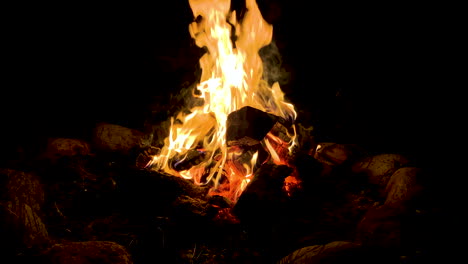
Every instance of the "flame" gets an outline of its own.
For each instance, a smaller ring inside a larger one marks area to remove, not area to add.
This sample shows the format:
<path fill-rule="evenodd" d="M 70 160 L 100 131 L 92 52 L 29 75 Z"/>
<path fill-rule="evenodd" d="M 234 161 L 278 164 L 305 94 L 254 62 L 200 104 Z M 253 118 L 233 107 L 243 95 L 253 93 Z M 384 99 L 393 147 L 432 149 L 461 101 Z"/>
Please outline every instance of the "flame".
<path fill-rule="evenodd" d="M 263 78 L 263 64 L 258 50 L 272 42 L 273 27 L 264 20 L 255 0 L 246 0 L 246 10 L 241 21 L 237 21 L 236 11 L 230 11 L 230 0 L 188 0 L 195 19 L 189 26 L 189 32 L 196 44 L 207 51 L 199 60 L 202 71 L 200 81 L 192 95 L 204 102 L 200 105 L 192 107 L 189 113 L 182 112 L 171 119 L 169 133 L 159 154 L 147 164 L 153 169 L 192 180 L 197 184 L 214 183 L 212 193 L 225 196 L 235 202 L 253 177 L 255 164 L 257 163 L 258 153 L 245 153 L 239 148 L 229 148 L 226 143 L 227 118 L 230 113 L 246 106 L 252 107 L 288 120 L 295 120 L 296 116 L 294 106 L 286 101 L 278 83 L 270 85 Z M 276 163 L 282 164 L 281 156 L 272 145 L 278 145 L 278 139 L 270 134 L 264 144 Z M 198 156 L 197 162 L 188 168 L 177 169 L 180 163 L 191 159 L 193 155 Z M 251 157 L 249 161 L 245 161 L 245 155 Z M 289 141 L 287 148 L 292 145 Z"/>

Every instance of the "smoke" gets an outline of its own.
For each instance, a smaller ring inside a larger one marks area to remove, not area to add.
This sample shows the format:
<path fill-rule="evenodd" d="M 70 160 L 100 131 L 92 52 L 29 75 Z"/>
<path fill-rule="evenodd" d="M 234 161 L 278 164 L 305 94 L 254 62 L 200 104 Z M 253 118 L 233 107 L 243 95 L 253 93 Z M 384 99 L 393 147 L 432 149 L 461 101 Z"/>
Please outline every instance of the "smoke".
<path fill-rule="evenodd" d="M 260 49 L 259 54 L 262 59 L 263 63 L 263 78 L 270 86 L 274 83 L 277 82 L 281 85 L 287 84 L 290 80 L 290 75 L 282 66 L 283 61 L 281 55 L 277 46 L 275 42 L 272 40 L 270 44 Z"/>

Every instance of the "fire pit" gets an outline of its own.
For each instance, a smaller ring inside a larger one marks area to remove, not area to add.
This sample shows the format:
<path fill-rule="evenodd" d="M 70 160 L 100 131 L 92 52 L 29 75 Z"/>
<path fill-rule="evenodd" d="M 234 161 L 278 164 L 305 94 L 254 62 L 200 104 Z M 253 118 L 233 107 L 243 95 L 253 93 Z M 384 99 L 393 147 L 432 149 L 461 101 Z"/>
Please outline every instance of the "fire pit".
<path fill-rule="evenodd" d="M 280 1 L 189 0 L 186 6 L 193 21 L 187 25 L 193 46 L 177 55 L 184 58 L 178 60 L 162 56 L 157 59 L 196 75 L 189 83 L 147 98 L 149 113 L 129 121 L 122 117 L 123 109 L 113 114 L 111 108 L 99 113 L 113 118 L 94 117 L 93 107 L 85 111 L 90 120 L 75 123 L 70 132 L 65 130 L 64 123 L 83 113 L 77 110 L 69 119 L 55 119 L 51 128 L 29 137 L 31 129 L 40 130 L 39 126 L 24 125 L 16 118 L 14 124 L 21 133 L 10 133 L 5 140 L 27 138 L 7 144 L 2 153 L 6 154 L 0 166 L 0 225 L 2 232 L 0 247 L 3 255 L 19 261 L 42 263 L 237 263 L 416 263 L 445 258 L 436 252 L 446 235 L 435 226 L 445 223 L 443 201 L 437 198 L 434 172 L 422 155 L 398 149 L 415 138 L 405 141 L 376 133 L 401 116 L 389 120 L 372 122 L 362 114 L 379 110 L 380 101 L 368 104 L 358 91 L 349 97 L 347 88 L 334 89 L 333 95 L 304 92 L 306 84 L 288 83 L 283 90 L 279 60 L 268 56 L 280 50 L 274 41 L 272 20 L 282 11 Z M 186 66 L 198 62 L 199 71 Z M 299 86 L 295 93 L 291 93 L 291 84 Z M 114 101 L 118 108 L 128 101 Z M 106 105 L 97 98 L 96 108 Z M 261 14 L 264 9 L 270 10 L 265 19 Z M 186 80 L 173 72 L 168 79 L 176 77 Z"/>

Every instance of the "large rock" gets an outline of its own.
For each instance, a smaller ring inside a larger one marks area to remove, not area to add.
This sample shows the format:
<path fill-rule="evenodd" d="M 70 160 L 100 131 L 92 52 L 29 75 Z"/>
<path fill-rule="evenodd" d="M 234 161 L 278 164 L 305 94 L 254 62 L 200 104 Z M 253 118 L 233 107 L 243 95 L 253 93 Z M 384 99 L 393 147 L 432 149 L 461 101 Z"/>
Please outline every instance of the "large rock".
<path fill-rule="evenodd" d="M 353 164 L 352 169 L 353 172 L 358 174 L 362 173 L 366 175 L 369 183 L 376 185 L 383 189 L 385 188 L 390 178 L 395 171 L 409 164 L 409 159 L 403 155 L 397 154 L 380 154 L 363 158 Z"/>
<path fill-rule="evenodd" d="M 38 178 L 35 174 L 11 169 L 0 169 L 0 225 L 2 230 L 5 230 L 0 238 L 0 244 L 7 245 L 16 248 L 38 248 L 48 243 L 49 239 L 48 232 L 41 218 L 43 214 L 41 209 L 44 203 L 44 192 L 43 187 Z"/>
<path fill-rule="evenodd" d="M 384 204 L 388 206 L 396 206 L 394 207 L 402 206 L 404 207 L 411 204 L 415 204 L 417 202 L 417 198 L 422 194 L 423 187 L 418 180 L 422 175 L 422 169 L 415 167 L 405 167 L 397 170 L 391 177 L 386 187 L 387 197 Z"/>
<path fill-rule="evenodd" d="M 276 264 L 321 264 L 330 263 L 328 264 L 337 263 L 362 263 L 362 261 L 365 256 L 362 254 L 360 245 L 356 243 L 345 241 L 335 241 L 327 244 L 321 245 L 317 245 L 309 246 L 298 249 L 286 256 L 279 260 Z"/>
<path fill-rule="evenodd" d="M 311 150 L 310 154 L 321 163 L 334 166 L 342 164 L 347 161 L 356 159 L 362 156 L 364 152 L 359 146 L 352 144 L 342 144 L 331 142 L 319 142 L 316 147 L 316 148 Z"/>
<path fill-rule="evenodd" d="M 0 169 L 0 200 L 9 201 L 19 206 L 26 203 L 34 212 L 39 213 L 44 202 L 44 190 L 39 178 L 35 173 L 27 172 L 11 169 Z"/>
<path fill-rule="evenodd" d="M 400 248 L 402 244 L 403 209 L 386 206 L 378 206 L 369 209 L 358 224 L 356 230 L 356 242 L 357 242 L 367 247 L 373 248 L 396 249 Z"/>
<path fill-rule="evenodd" d="M 64 157 L 82 156 L 86 156 L 91 154 L 91 148 L 89 143 L 85 141 L 80 139 L 66 138 L 49 138 L 47 144 L 46 150 L 44 154 L 43 153 L 44 158 L 54 161 Z"/>
<path fill-rule="evenodd" d="M 16 249 L 39 249 L 47 246 L 50 241 L 48 232 L 46 227 L 39 216 L 29 205 L 22 203 L 16 204 L 12 202 L 8 202 L 4 204 L 0 204 L 0 226 L 5 232 L 4 234 L 2 231 L 1 244 L 7 244 Z"/>
<path fill-rule="evenodd" d="M 95 126 L 93 137 L 93 143 L 96 149 L 107 152 L 115 152 L 123 154 L 127 154 L 133 149 L 141 147 L 144 139 L 144 133 L 140 131 L 133 129 L 114 124 L 104 123 L 100 123 Z"/>
<path fill-rule="evenodd" d="M 131 255 L 124 246 L 110 241 L 87 241 L 83 242 L 71 242 L 60 244 L 56 244 L 51 247 L 44 253 L 45 257 L 50 264 L 89 264 L 93 263 L 106 264 L 129 264 L 133 263 Z"/>

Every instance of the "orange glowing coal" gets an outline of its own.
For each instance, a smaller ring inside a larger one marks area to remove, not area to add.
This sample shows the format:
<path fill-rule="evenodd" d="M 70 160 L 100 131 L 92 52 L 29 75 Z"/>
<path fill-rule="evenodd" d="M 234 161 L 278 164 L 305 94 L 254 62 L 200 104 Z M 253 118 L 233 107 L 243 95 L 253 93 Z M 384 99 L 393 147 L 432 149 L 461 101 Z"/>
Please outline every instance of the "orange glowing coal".
<path fill-rule="evenodd" d="M 171 119 L 169 133 L 159 154 L 153 157 L 148 166 L 155 170 L 192 180 L 197 184 L 212 184 L 211 193 L 224 196 L 235 202 L 254 176 L 254 168 L 258 158 L 258 152 L 250 153 L 247 160 L 241 147 L 229 146 L 226 141 L 227 121 L 229 114 L 244 107 L 251 107 L 287 120 L 296 120 L 295 107 L 286 101 L 278 83 L 270 85 L 263 78 L 263 63 L 258 51 L 272 42 L 273 27 L 264 20 L 255 0 L 246 0 L 246 11 L 238 22 L 236 12 L 230 10 L 231 0 L 188 0 L 195 19 L 189 26 L 189 31 L 197 46 L 203 48 L 207 51 L 199 60 L 202 71 L 200 81 L 192 95 L 203 102 L 191 108 L 189 113 L 181 112 Z M 287 143 L 270 132 L 263 140 L 262 145 L 269 154 L 271 163 L 284 164 L 283 153 L 277 150 L 291 150 L 295 143 L 295 131 Z M 182 169 L 175 169 L 175 165 L 182 163 L 195 155 L 198 162 Z"/>

